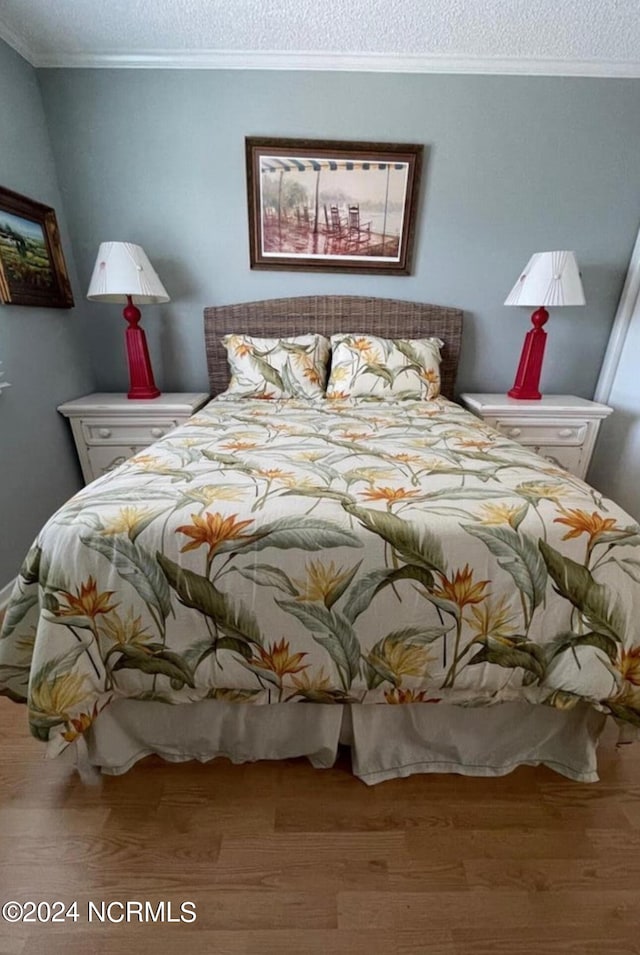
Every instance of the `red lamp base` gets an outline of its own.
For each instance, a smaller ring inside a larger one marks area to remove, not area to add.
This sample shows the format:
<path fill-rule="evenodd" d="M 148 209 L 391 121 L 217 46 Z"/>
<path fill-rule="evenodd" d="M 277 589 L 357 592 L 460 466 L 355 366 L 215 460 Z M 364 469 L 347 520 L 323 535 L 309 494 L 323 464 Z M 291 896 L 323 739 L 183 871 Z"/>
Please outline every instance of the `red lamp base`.
<path fill-rule="evenodd" d="M 126 344 L 129 368 L 130 388 L 128 395 L 128 399 L 152 399 L 158 397 L 161 393 L 155 384 L 145 334 L 138 324 L 141 317 L 141 311 L 133 304 L 131 296 L 127 296 L 128 301 L 123 311 L 123 316 L 130 326 L 126 329 Z"/>
<path fill-rule="evenodd" d="M 548 321 L 549 312 L 542 306 L 534 312 L 531 317 L 533 327 L 526 335 L 514 384 L 511 390 L 507 393 L 509 397 L 524 400 L 538 400 L 542 397 L 539 388 L 539 384 L 547 336 L 542 326 Z"/>

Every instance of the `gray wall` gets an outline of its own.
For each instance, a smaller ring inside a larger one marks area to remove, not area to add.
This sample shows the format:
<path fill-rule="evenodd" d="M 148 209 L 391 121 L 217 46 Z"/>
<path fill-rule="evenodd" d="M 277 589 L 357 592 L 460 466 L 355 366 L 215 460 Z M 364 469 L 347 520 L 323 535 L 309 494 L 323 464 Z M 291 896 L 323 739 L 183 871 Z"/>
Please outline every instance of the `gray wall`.
<path fill-rule="evenodd" d="M 0 394 L 0 589 L 15 575 L 29 545 L 50 513 L 82 485 L 67 424 L 56 411 L 56 405 L 87 390 L 90 380 L 86 351 L 78 347 L 76 337 L 80 330 L 77 311 L 0 305 L 0 359 L 5 378 L 12 385 Z M 61 203 L 36 73 L 22 58 L 0 40 L 0 184 L 56 208 L 67 262 L 76 296 L 79 290 Z"/>
<path fill-rule="evenodd" d="M 147 310 L 144 318 L 159 386 L 165 389 L 197 389 L 206 385 L 201 312 L 204 305 L 283 295 L 318 293 L 374 294 L 459 306 L 468 313 L 459 384 L 462 389 L 503 390 L 511 386 L 530 310 L 502 307 L 504 299 L 532 251 L 574 248 L 582 268 L 588 306 L 552 314 L 542 388 L 591 397 L 640 215 L 640 80 L 627 80 L 332 73 L 85 70 L 47 70 L 39 74 L 81 281 L 86 285 L 100 240 L 126 239 L 143 244 L 174 299 L 170 305 Z M 428 150 L 419 214 L 414 275 L 408 278 L 249 271 L 244 152 L 245 134 L 426 143 Z M 123 324 L 116 306 L 86 305 L 86 323 L 96 382 L 105 389 L 121 389 L 127 384 L 122 353 Z"/>

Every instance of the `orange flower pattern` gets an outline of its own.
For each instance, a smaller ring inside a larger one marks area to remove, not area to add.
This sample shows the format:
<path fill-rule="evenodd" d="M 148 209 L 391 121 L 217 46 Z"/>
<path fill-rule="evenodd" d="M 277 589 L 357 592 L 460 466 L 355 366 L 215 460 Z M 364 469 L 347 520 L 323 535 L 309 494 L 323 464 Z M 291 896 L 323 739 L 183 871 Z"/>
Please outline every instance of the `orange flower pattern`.
<path fill-rule="evenodd" d="M 439 339 L 393 340 L 370 335 L 337 334 L 331 337 L 332 352 L 330 377 L 327 386 L 327 397 L 333 400 L 344 394 L 354 397 L 369 396 L 386 398 L 393 397 L 435 399 L 440 393 L 440 348 L 442 343 Z"/>
<path fill-rule="evenodd" d="M 258 445 L 256 441 L 240 440 L 235 440 L 222 444 L 221 447 L 225 450 L 238 451 L 242 451 L 255 449 Z"/>
<path fill-rule="evenodd" d="M 118 603 L 110 603 L 110 599 L 114 596 L 114 591 L 108 591 L 98 592 L 97 583 L 90 574 L 86 582 L 81 583 L 75 594 L 67 591 L 60 591 L 68 605 L 59 605 L 55 612 L 58 617 L 84 616 L 94 619 L 99 615 L 108 613 L 116 608 Z"/>
<path fill-rule="evenodd" d="M 385 501 L 391 504 L 415 497 L 420 493 L 416 490 L 409 490 L 402 488 L 384 487 L 366 490 L 362 493 L 362 497 L 366 500 L 371 501 Z"/>
<path fill-rule="evenodd" d="M 191 515 L 192 525 L 182 525 L 176 528 L 176 532 L 181 533 L 191 538 L 189 542 L 181 547 L 181 552 L 193 551 L 203 545 L 207 545 L 209 556 L 213 556 L 217 548 L 223 543 L 230 540 L 247 540 L 250 536 L 241 532 L 253 523 L 252 519 L 236 521 L 237 513 L 226 517 L 217 512 L 215 513 L 207 513 L 202 517 L 195 513 Z"/>
<path fill-rule="evenodd" d="M 583 533 L 589 535 L 589 544 L 592 545 L 603 533 L 616 529 L 616 518 L 604 518 L 595 511 L 589 514 L 582 509 L 562 509 L 562 516 L 554 519 L 554 523 L 566 525 L 569 529 L 562 539 L 566 540 L 577 538 Z"/>
<path fill-rule="evenodd" d="M 273 400 L 279 398 L 322 398 L 329 357 L 329 342 L 324 336 L 308 334 L 284 339 L 257 338 L 246 335 L 225 335 L 221 341 L 226 349 L 231 373 L 229 386 L 224 397 L 242 396 L 265 400 Z"/>
<path fill-rule="evenodd" d="M 28 702 L 31 728 L 54 755 L 85 733 L 112 699 L 130 696 L 178 703 L 214 699 L 260 705 L 268 702 L 492 705 L 508 698 L 566 708 L 583 699 L 623 721 L 640 720 L 640 530 L 628 515 L 584 485 L 443 399 L 347 398 L 347 368 L 336 380 L 343 401 L 262 400 L 278 390 L 269 382 L 254 399 L 214 401 L 186 425 L 74 497 L 44 527 L 21 569 L 0 637 L 0 690 Z M 310 353 L 293 349 L 284 360 L 307 382 L 313 380 Z M 383 349 L 375 345 L 376 373 L 385 381 Z M 349 361 L 368 360 L 363 336 Z M 243 361 L 270 360 L 239 345 Z"/>
<path fill-rule="evenodd" d="M 462 608 L 468 605 L 481 603 L 486 598 L 485 588 L 490 585 L 490 580 L 481 580 L 473 583 L 473 571 L 467 563 L 463 569 L 459 569 L 449 577 L 440 573 L 440 586 L 435 588 L 434 595 L 451 601 Z"/>
<path fill-rule="evenodd" d="M 270 648 L 257 647 L 258 657 L 252 660 L 253 665 L 261 669 L 269 670 L 281 678 L 286 674 L 296 674 L 307 668 L 307 664 L 301 664 L 302 659 L 307 656 L 307 652 L 298 652 L 291 654 L 288 642 L 283 638 L 279 643 L 272 643 Z"/>

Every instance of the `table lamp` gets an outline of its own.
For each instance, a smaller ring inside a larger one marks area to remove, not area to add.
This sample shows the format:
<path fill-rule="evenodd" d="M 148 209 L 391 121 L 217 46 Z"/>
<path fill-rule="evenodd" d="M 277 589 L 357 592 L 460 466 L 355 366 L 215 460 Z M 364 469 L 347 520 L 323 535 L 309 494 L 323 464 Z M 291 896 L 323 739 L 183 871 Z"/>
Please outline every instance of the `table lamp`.
<path fill-rule="evenodd" d="M 553 251 L 533 254 L 504 303 L 508 306 L 537 306 L 531 317 L 533 327 L 526 335 L 514 384 L 508 394 L 510 398 L 534 400 L 540 399 L 539 383 L 547 335 L 543 328 L 549 317 L 546 306 L 556 307 L 585 305 L 585 299 L 577 263 L 573 251 Z"/>
<path fill-rule="evenodd" d="M 102 242 L 99 248 L 87 294 L 88 300 L 116 303 L 124 303 L 123 316 L 128 323 L 126 331 L 126 343 L 130 381 L 129 399 L 147 399 L 159 397 L 160 392 L 155 384 L 149 356 L 145 333 L 138 325 L 142 314 L 136 304 L 152 304 L 169 302 L 170 298 L 141 246 L 124 242 Z"/>

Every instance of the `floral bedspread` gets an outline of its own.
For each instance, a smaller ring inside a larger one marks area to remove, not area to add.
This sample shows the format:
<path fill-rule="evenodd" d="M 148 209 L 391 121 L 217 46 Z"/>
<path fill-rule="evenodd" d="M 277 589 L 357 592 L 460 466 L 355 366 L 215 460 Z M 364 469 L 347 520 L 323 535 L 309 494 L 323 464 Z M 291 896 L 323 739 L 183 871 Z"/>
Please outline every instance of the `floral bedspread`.
<path fill-rule="evenodd" d="M 56 754 L 87 729 L 102 709 L 118 697 L 181 703 L 209 698 L 259 704 L 274 702 L 452 703 L 478 707 L 518 699 L 566 708 L 583 699 L 621 720 L 640 726 L 640 530 L 624 512 L 579 480 L 504 437 L 450 401 L 264 401 L 214 400 L 186 425 L 78 493 L 48 521 L 23 563 L 0 635 L 0 692 L 28 704 L 31 729 Z"/>

